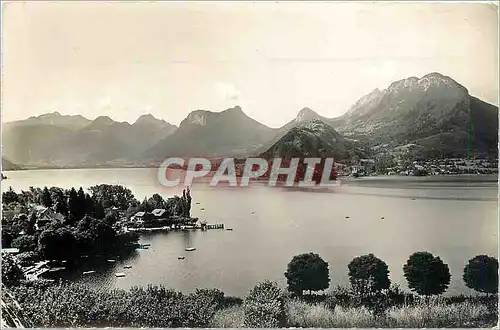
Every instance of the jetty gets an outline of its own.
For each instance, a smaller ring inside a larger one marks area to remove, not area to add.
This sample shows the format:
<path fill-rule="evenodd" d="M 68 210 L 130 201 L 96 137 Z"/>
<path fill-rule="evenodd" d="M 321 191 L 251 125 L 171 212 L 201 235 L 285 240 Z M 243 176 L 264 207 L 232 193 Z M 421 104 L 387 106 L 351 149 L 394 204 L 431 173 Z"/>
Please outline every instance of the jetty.
<path fill-rule="evenodd" d="M 207 224 L 205 225 L 205 229 L 224 229 L 224 224 L 222 223 L 217 223 L 215 224 Z M 200 229 L 202 229 L 201 227 Z"/>
<path fill-rule="evenodd" d="M 141 227 L 137 228 L 131 227 L 126 228 L 126 231 L 139 232 L 153 232 L 162 231 L 167 232 L 171 230 L 171 227 L 169 226 L 163 226 L 161 227 Z"/>

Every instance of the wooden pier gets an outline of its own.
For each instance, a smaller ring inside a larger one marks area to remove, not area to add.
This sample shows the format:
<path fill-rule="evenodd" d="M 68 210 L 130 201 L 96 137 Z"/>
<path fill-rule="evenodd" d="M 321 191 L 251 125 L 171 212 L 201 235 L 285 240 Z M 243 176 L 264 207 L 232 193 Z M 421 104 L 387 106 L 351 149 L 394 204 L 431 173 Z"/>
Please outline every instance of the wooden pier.
<path fill-rule="evenodd" d="M 192 230 L 197 230 L 220 229 L 224 229 L 225 227 L 224 223 L 207 224 L 203 222 L 201 224 L 185 225 L 176 225 L 159 227 L 149 228 L 142 227 L 140 228 L 135 228 L 131 227 L 125 228 L 125 232 L 129 231 L 140 232 L 151 232 L 162 231 L 167 232 L 173 230 L 181 230 L 185 231 Z"/>
<path fill-rule="evenodd" d="M 217 224 L 207 224 L 203 226 L 203 225 L 199 228 L 202 229 L 224 229 L 224 225 L 223 223 L 219 223 Z M 204 227 L 206 228 L 203 228 Z"/>

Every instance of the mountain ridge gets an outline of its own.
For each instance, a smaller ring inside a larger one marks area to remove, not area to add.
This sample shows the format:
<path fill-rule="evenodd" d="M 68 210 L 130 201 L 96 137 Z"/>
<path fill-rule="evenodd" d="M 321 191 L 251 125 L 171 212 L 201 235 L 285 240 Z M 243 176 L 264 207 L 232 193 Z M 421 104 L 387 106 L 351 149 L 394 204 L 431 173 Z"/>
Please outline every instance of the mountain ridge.
<path fill-rule="evenodd" d="M 177 127 L 150 114 L 143 114 L 133 123 L 115 121 L 108 116 L 100 116 L 91 121 L 80 115 L 61 115 L 59 111 L 4 124 L 4 154 L 15 163 L 30 165 L 35 164 L 89 164 L 126 161 L 132 163 L 149 162 L 171 156 L 205 156 L 213 157 L 262 155 L 289 133 L 299 136 L 307 136 L 304 124 L 318 121 L 332 128 L 336 133 L 326 134 L 331 137 L 338 133 L 346 141 L 355 141 L 378 152 L 387 152 L 408 144 L 416 144 L 419 153 L 427 157 L 474 156 L 498 155 L 498 107 L 471 96 L 466 88 L 451 78 L 436 72 L 432 72 L 419 78 L 411 77 L 392 82 L 386 89 L 375 89 L 360 98 L 341 116 L 328 118 L 307 107 L 302 108 L 293 119 L 279 128 L 271 128 L 249 117 L 239 105 L 217 112 L 206 110 L 192 110 Z"/>

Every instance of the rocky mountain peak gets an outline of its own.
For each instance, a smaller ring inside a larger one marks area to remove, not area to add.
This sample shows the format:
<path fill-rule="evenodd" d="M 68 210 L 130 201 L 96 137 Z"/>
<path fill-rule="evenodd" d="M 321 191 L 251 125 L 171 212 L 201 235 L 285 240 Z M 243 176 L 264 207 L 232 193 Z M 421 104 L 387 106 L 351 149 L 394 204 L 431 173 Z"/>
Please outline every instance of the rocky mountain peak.
<path fill-rule="evenodd" d="M 109 125 L 114 123 L 114 121 L 108 116 L 98 116 L 93 122 L 94 124 L 105 125 Z"/>
<path fill-rule="evenodd" d="M 151 114 L 146 114 L 142 115 L 136 120 L 134 124 L 155 124 L 160 122 L 164 122 L 165 121 L 156 118 Z"/>
<path fill-rule="evenodd" d="M 320 117 L 317 113 L 309 108 L 306 107 L 299 111 L 299 112 L 297 115 L 295 120 L 297 123 L 311 120 Z"/>
<path fill-rule="evenodd" d="M 189 115 L 181 122 L 181 126 L 184 124 L 189 124 L 206 125 L 208 114 L 211 112 L 204 110 L 196 110 L 189 113 Z"/>

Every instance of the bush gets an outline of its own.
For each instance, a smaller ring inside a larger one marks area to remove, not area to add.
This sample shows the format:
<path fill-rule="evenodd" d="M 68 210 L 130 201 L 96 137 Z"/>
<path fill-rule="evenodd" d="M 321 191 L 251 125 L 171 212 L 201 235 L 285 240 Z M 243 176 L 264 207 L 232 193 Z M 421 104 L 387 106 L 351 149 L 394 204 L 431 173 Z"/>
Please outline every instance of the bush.
<path fill-rule="evenodd" d="M 289 327 L 312 328 L 341 328 L 364 327 L 370 327 L 379 326 L 380 323 L 375 322 L 375 319 L 368 310 L 362 307 L 360 308 L 346 308 L 338 307 L 333 311 L 323 304 L 309 304 L 299 300 L 292 300 L 287 302 L 286 309 L 288 324 Z"/>
<path fill-rule="evenodd" d="M 1 257 L 2 258 L 1 262 L 2 284 L 7 287 L 11 287 L 19 285 L 21 281 L 25 278 L 20 266 L 14 257 L 10 254 L 1 252 Z"/>
<path fill-rule="evenodd" d="M 186 299 L 187 315 L 186 327 L 192 327 L 199 328 L 208 326 L 213 318 L 216 312 L 222 305 L 224 297 L 224 293 L 216 289 L 198 289 L 192 294 L 188 295 Z"/>
<path fill-rule="evenodd" d="M 15 294 L 27 317 L 31 318 L 37 327 L 160 327 L 206 327 L 210 325 L 224 294 L 218 290 L 198 290 L 191 294 L 187 295 L 159 286 L 135 287 L 128 291 L 119 289 L 113 290 L 97 290 L 83 284 L 67 283 L 60 283 L 53 285 L 47 285 L 43 283 L 27 283 L 16 288 Z"/>
<path fill-rule="evenodd" d="M 217 311 L 211 323 L 211 327 L 218 328 L 244 328 L 244 321 L 245 315 L 243 306 L 234 305 L 234 306 Z"/>
<path fill-rule="evenodd" d="M 434 257 L 430 252 L 417 252 L 412 254 L 403 268 L 404 275 L 408 283 L 408 287 L 419 294 L 427 296 L 441 294 L 447 290 L 451 277 L 448 266 L 438 257 Z"/>
<path fill-rule="evenodd" d="M 225 296 L 223 299 L 222 303 L 221 308 L 229 308 L 235 306 L 241 306 L 243 303 L 243 299 L 239 297 L 233 296 Z"/>
<path fill-rule="evenodd" d="M 486 307 L 479 304 L 475 304 L 468 302 L 458 304 L 446 305 L 441 303 L 431 304 L 424 303 L 416 306 L 401 308 L 392 308 L 388 313 L 387 322 L 390 327 L 413 328 L 430 328 L 453 327 L 475 327 L 481 325 L 485 325 L 486 321 L 484 317 L 487 313 Z"/>
<path fill-rule="evenodd" d="M 307 253 L 305 254 L 297 255 L 291 260 L 287 267 L 287 271 L 284 273 L 287 280 L 289 291 L 301 296 L 303 292 L 305 290 L 313 291 L 324 290 L 328 288 L 330 280 L 329 275 L 328 263 L 323 260 L 319 255 L 312 253 Z"/>
<path fill-rule="evenodd" d="M 281 291 L 276 283 L 267 280 L 260 283 L 254 287 L 246 298 L 244 304 L 244 321 L 245 327 L 256 327 L 269 328 L 282 327 L 284 324 L 284 304 Z"/>
<path fill-rule="evenodd" d="M 21 253 L 23 252 L 36 251 L 37 249 L 38 244 L 37 239 L 35 236 L 31 235 L 23 235 L 18 237 L 12 241 L 12 247 L 17 248 L 18 248 Z"/>
<path fill-rule="evenodd" d="M 485 255 L 479 255 L 469 260 L 468 264 L 464 267 L 463 279 L 466 286 L 479 292 L 488 293 L 498 293 L 498 270 L 499 266 L 496 258 Z"/>

